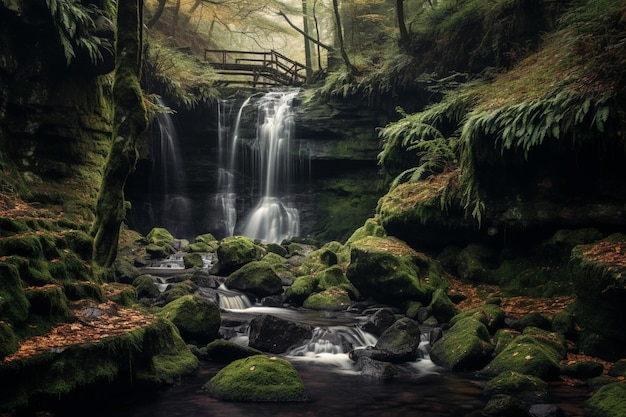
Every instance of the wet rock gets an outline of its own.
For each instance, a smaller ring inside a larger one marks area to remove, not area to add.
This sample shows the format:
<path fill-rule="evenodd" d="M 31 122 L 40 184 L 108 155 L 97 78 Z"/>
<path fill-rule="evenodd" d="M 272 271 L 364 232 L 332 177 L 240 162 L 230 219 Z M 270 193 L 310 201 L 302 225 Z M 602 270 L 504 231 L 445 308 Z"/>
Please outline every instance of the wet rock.
<path fill-rule="evenodd" d="M 158 296 L 160 292 L 152 277 L 149 275 L 142 275 L 133 280 L 132 284 L 135 289 L 137 293 L 137 298 L 154 298 Z"/>
<path fill-rule="evenodd" d="M 233 273 L 226 279 L 225 284 L 229 289 L 233 289 L 251 293 L 260 298 L 277 294 L 282 292 L 282 280 L 278 276 L 269 263 L 262 261 L 253 261 L 245 265 Z"/>
<path fill-rule="evenodd" d="M 228 275 L 240 268 L 247 263 L 261 259 L 263 252 L 261 248 L 255 245 L 253 240 L 249 238 L 241 236 L 231 236 L 223 239 L 217 249 L 218 263 L 214 266 L 215 272 L 224 275 Z"/>
<path fill-rule="evenodd" d="M 531 417 L 531 414 L 527 411 L 525 406 L 518 400 L 512 397 L 505 395 L 498 395 L 489 400 L 481 415 L 485 417 Z"/>
<path fill-rule="evenodd" d="M 202 257 L 199 253 L 190 253 L 183 256 L 183 260 L 185 269 L 198 268 L 202 268 L 204 264 Z"/>
<path fill-rule="evenodd" d="M 450 320 L 450 325 L 453 325 L 457 322 L 467 317 L 474 316 L 482 322 L 491 333 L 505 326 L 505 314 L 500 306 L 493 304 L 485 304 L 485 305 L 468 310 L 458 314 Z"/>
<path fill-rule="evenodd" d="M 374 314 L 370 316 L 367 322 L 362 325 L 362 329 L 378 337 L 386 330 L 396 321 L 396 317 L 392 310 L 387 308 L 382 308 L 377 310 Z"/>
<path fill-rule="evenodd" d="M 431 302 L 429 306 L 428 306 L 432 313 L 439 323 L 446 323 L 450 321 L 459 312 L 456 308 L 454 304 L 448 297 L 446 293 L 443 289 L 437 289 L 433 294 Z"/>
<path fill-rule="evenodd" d="M 535 404 L 530 407 L 529 413 L 534 417 L 563 417 L 565 412 L 555 404 Z"/>
<path fill-rule="evenodd" d="M 256 349 L 246 346 L 242 346 L 235 343 L 219 339 L 211 342 L 203 348 L 201 350 L 202 358 L 217 362 L 225 363 L 229 363 L 236 360 L 251 356 L 262 354 L 262 352 Z"/>
<path fill-rule="evenodd" d="M 610 376 L 617 377 L 625 377 L 626 379 L 626 359 L 620 359 L 620 360 L 616 362 L 612 365 L 608 371 L 608 375 Z"/>
<path fill-rule="evenodd" d="M 346 290 L 338 287 L 332 287 L 324 291 L 310 295 L 303 303 L 303 307 L 314 310 L 339 311 L 346 310 L 352 302 Z"/>
<path fill-rule="evenodd" d="M 315 276 L 310 275 L 306 275 L 296 278 L 292 285 L 287 289 L 285 293 L 285 297 L 286 301 L 294 303 L 300 305 L 312 294 L 318 289 L 319 279 Z"/>
<path fill-rule="evenodd" d="M 536 327 L 545 330 L 551 330 L 551 321 L 543 314 L 536 312 L 531 312 L 522 317 L 518 320 L 512 322 L 510 326 L 511 327 L 516 330 L 521 331 L 528 327 Z"/>
<path fill-rule="evenodd" d="M 431 360 L 438 365 L 454 371 L 461 370 L 477 370 L 484 366 L 490 359 L 494 348 L 490 341 L 488 330 L 480 320 L 473 316 L 458 321 L 450 329 L 446 331 L 441 339 L 434 343 L 430 352 Z"/>
<path fill-rule="evenodd" d="M 283 359 L 261 355 L 256 355 L 234 361 L 225 367 L 203 386 L 203 390 L 207 391 L 211 396 L 225 401 L 254 402 L 299 401 L 305 401 L 307 398 L 303 383 L 297 371 L 291 363 Z"/>
<path fill-rule="evenodd" d="M 500 394 L 508 395 L 526 403 L 542 403 L 546 401 L 548 397 L 548 384 L 539 378 L 533 376 L 525 375 L 515 372 L 507 372 L 501 374 L 487 382 L 485 385 L 483 393 L 488 396 L 494 396 Z"/>
<path fill-rule="evenodd" d="M 262 351 L 272 353 L 284 353 L 290 348 L 311 338 L 313 330 L 311 326 L 300 324 L 270 315 L 262 315 L 254 318 L 250 323 L 249 346 Z"/>
<path fill-rule="evenodd" d="M 417 349 L 419 346 L 421 338 L 421 332 L 416 322 L 408 318 L 403 318 L 393 323 L 389 328 L 382 333 L 375 346 L 376 349 L 383 350 L 391 352 L 391 362 L 403 362 L 413 360 L 417 358 Z"/>
<path fill-rule="evenodd" d="M 614 383 L 601 387 L 590 399 L 585 402 L 584 411 L 585 417 L 626 417 L 626 384 L 622 383 Z"/>
<path fill-rule="evenodd" d="M 398 371 L 395 365 L 387 361 L 379 361 L 366 356 L 361 356 L 357 362 L 357 366 L 362 375 L 382 380 L 391 380 L 396 377 Z"/>
<path fill-rule="evenodd" d="M 567 376 L 574 378 L 586 380 L 592 378 L 602 375 L 604 367 L 601 363 L 593 361 L 578 361 L 573 363 L 569 363 L 565 365 L 561 368 L 561 374 Z"/>

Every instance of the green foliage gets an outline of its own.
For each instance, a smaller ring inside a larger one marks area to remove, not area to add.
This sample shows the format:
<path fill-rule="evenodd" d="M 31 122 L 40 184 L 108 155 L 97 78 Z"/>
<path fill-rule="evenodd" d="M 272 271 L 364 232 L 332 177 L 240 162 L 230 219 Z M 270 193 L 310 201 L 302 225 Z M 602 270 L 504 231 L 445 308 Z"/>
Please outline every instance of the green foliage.
<path fill-rule="evenodd" d="M 81 50 L 87 53 L 92 63 L 97 63 L 103 60 L 101 49 L 112 50 L 112 46 L 109 40 L 92 35 L 90 32 L 95 29 L 95 17 L 106 16 L 104 11 L 94 6 L 83 6 L 79 0 L 45 0 L 46 5 L 52 16 L 65 57 L 68 66 L 76 56 L 77 51 Z"/>

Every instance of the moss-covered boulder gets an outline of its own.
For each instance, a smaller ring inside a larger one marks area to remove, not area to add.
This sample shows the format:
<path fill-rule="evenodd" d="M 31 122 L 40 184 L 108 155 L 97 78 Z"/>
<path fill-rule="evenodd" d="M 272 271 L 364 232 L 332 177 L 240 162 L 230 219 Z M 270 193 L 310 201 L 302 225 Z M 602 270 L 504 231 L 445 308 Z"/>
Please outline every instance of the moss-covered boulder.
<path fill-rule="evenodd" d="M 7 323 L 3 321 L 0 321 L 0 360 L 4 359 L 4 357 L 13 353 L 18 350 L 18 340 L 16 335 L 11 326 Z"/>
<path fill-rule="evenodd" d="M 301 276 L 296 278 L 291 286 L 287 289 L 285 293 L 285 297 L 286 301 L 295 303 L 300 305 L 311 295 L 317 291 L 318 286 L 319 282 L 319 278 L 315 276 L 309 275 Z"/>
<path fill-rule="evenodd" d="M 585 380 L 597 377 L 603 374 L 604 368 L 602 363 L 594 361 L 588 360 L 590 361 L 571 361 L 567 363 L 561 367 L 561 374 L 567 376 L 574 378 Z"/>
<path fill-rule="evenodd" d="M 394 362 L 403 362 L 413 360 L 417 357 L 417 350 L 419 346 L 421 338 L 421 332 L 417 324 L 414 320 L 405 317 L 396 321 L 383 332 L 375 345 L 375 349 L 383 350 L 389 352 L 392 356 Z"/>
<path fill-rule="evenodd" d="M 591 244 L 576 246 L 571 253 L 570 267 L 573 275 L 576 299 L 570 309 L 579 328 L 578 346 L 580 350 L 590 355 L 597 356 L 613 360 L 621 359 L 626 348 L 626 330 L 624 318 L 626 314 L 626 306 L 623 295 L 626 290 L 626 266 L 623 261 L 623 255 L 626 251 L 626 235 L 620 234 L 615 234 Z"/>
<path fill-rule="evenodd" d="M 326 290 L 332 287 L 339 287 L 345 289 L 349 294 L 352 299 L 357 299 L 360 295 L 358 291 L 348 279 L 339 265 L 334 265 L 321 271 L 316 275 L 319 279 L 318 289 L 322 290 Z"/>
<path fill-rule="evenodd" d="M 153 279 L 150 275 L 144 274 L 134 279 L 132 283 L 133 286 L 136 290 L 137 294 L 137 298 L 153 298 L 157 297 L 160 293 L 159 289 Z"/>
<path fill-rule="evenodd" d="M 626 417 L 626 384 L 622 383 L 613 383 L 602 387 L 589 399 L 585 402 L 584 409 L 584 413 L 585 417 Z"/>
<path fill-rule="evenodd" d="M 183 256 L 183 260 L 185 269 L 198 268 L 202 268 L 204 264 L 204 262 L 202 256 L 198 253 L 188 253 Z"/>
<path fill-rule="evenodd" d="M 493 341 L 495 345 L 495 350 L 494 352 L 496 355 L 503 351 L 513 340 L 521 334 L 521 333 L 515 330 L 507 328 L 503 328 L 496 331 L 496 332 L 493 338 Z"/>
<path fill-rule="evenodd" d="M 461 320 L 468 317 L 474 316 L 480 320 L 488 329 L 492 333 L 505 326 L 505 313 L 500 306 L 493 304 L 485 304 L 485 305 L 462 312 L 453 317 L 450 321 L 450 326 Z"/>
<path fill-rule="evenodd" d="M 202 349 L 201 350 L 205 358 L 212 361 L 224 363 L 229 363 L 236 360 L 251 356 L 263 354 L 262 352 L 256 349 L 246 346 L 242 346 L 238 344 L 221 339 L 218 339 L 211 342 Z"/>
<path fill-rule="evenodd" d="M 350 296 L 344 288 L 336 287 L 331 287 L 321 292 L 312 294 L 303 302 L 303 307 L 314 310 L 337 311 L 345 310 L 350 306 L 351 302 Z"/>
<path fill-rule="evenodd" d="M 500 394 L 508 395 L 518 399 L 526 403 L 536 404 L 548 401 L 548 384 L 540 378 L 534 376 L 526 375 L 515 372 L 504 372 L 492 379 L 485 384 L 483 393 L 488 396 L 494 396 Z"/>
<path fill-rule="evenodd" d="M 247 237 L 239 236 L 233 236 L 222 239 L 217 249 L 218 263 L 217 268 L 219 273 L 223 275 L 228 275 L 250 262 L 260 260 L 263 255 L 263 250 L 255 244 L 253 240 Z"/>
<path fill-rule="evenodd" d="M 155 227 L 150 231 L 146 237 L 148 244 L 146 248 L 147 253 L 154 259 L 165 258 L 166 256 L 175 252 L 174 245 L 174 236 L 170 232 L 163 228 Z"/>
<path fill-rule="evenodd" d="M 380 302 L 392 305 L 403 305 L 408 301 L 421 301 L 429 303 L 434 290 L 433 286 L 421 279 L 420 274 L 427 277 L 428 271 L 420 271 L 418 264 L 422 259 L 418 253 L 402 242 L 391 238 L 367 237 L 351 244 L 351 259 L 346 272 L 347 277 L 363 296 L 372 297 Z"/>
<path fill-rule="evenodd" d="M 216 250 L 219 246 L 219 242 L 211 233 L 207 233 L 202 235 L 196 236 L 193 243 L 189 244 L 186 249 L 189 252 L 212 252 Z"/>
<path fill-rule="evenodd" d="M 20 323 L 25 321 L 28 316 L 29 307 L 29 303 L 21 288 L 20 275 L 17 267 L 8 263 L 0 262 L 0 320 L 5 320 L 11 323 Z"/>
<path fill-rule="evenodd" d="M 293 271 L 293 267 L 289 264 L 286 258 L 275 253 L 269 252 L 262 259 L 262 261 L 269 263 L 274 271 L 281 279 L 283 285 L 292 285 L 296 277 Z"/>
<path fill-rule="evenodd" d="M 530 335 L 521 335 L 516 338 L 480 372 L 485 375 L 495 376 L 507 372 L 515 372 L 538 377 L 544 380 L 552 380 L 558 377 L 560 370 L 560 361 L 564 356 L 549 345 Z"/>
<path fill-rule="evenodd" d="M 489 333 L 485 325 L 476 316 L 471 316 L 462 319 L 457 322 L 448 330 L 444 333 L 443 337 L 433 344 L 430 354 L 431 359 L 435 364 L 454 371 L 467 370 L 477 370 L 484 366 L 490 359 L 494 348 L 490 341 Z"/>
<path fill-rule="evenodd" d="M 273 269 L 270 264 L 264 261 L 253 261 L 245 265 L 233 273 L 226 279 L 225 284 L 229 289 L 234 289 L 253 294 L 258 297 L 261 298 L 271 295 L 282 293 L 282 280 Z"/>
<path fill-rule="evenodd" d="M 266 249 L 268 253 L 272 253 L 276 254 L 281 257 L 285 258 L 288 254 L 288 250 L 283 246 L 279 244 L 275 243 L 270 243 L 266 245 Z"/>
<path fill-rule="evenodd" d="M 249 346 L 264 352 L 275 353 L 283 353 L 287 351 L 291 348 L 308 340 L 312 337 L 313 329 L 311 326 L 294 322 L 270 315 L 260 315 L 251 320 L 250 324 L 249 339 Z"/>
<path fill-rule="evenodd" d="M 387 233 L 384 228 L 377 220 L 370 218 L 365 221 L 364 225 L 354 231 L 352 235 L 348 239 L 345 244 L 349 246 L 350 244 L 369 236 L 383 238 L 387 237 Z"/>
<path fill-rule="evenodd" d="M 337 264 L 338 261 L 337 254 L 328 248 L 322 248 L 315 250 L 306 255 L 302 263 L 296 271 L 296 274 L 300 276 L 305 275 L 314 275 L 323 270 Z"/>
<path fill-rule="evenodd" d="M 294 366 L 286 360 L 274 357 L 267 357 L 263 355 L 257 355 L 234 361 L 221 370 L 209 381 L 203 387 L 210 395 L 221 400 L 230 401 L 249 402 L 306 401 L 307 397 L 302 380 Z"/>
<path fill-rule="evenodd" d="M 428 307 L 432 313 L 439 323 L 448 323 L 459 311 L 443 289 L 436 289 L 433 294 L 431 302 Z"/>
<path fill-rule="evenodd" d="M 183 339 L 188 342 L 194 342 L 198 344 L 205 344 L 217 338 L 221 320 L 218 306 L 198 296 L 187 295 L 173 301 L 168 304 L 159 312 L 159 316 L 168 319 L 178 328 Z"/>
<path fill-rule="evenodd" d="M 492 270 L 498 255 L 496 251 L 489 246 L 477 244 L 470 244 L 464 248 L 457 254 L 456 265 L 457 272 L 460 278 L 477 282 L 492 282 Z"/>
<path fill-rule="evenodd" d="M 541 329 L 546 330 L 551 330 L 551 322 L 545 314 L 537 312 L 531 312 L 526 314 L 520 318 L 512 322 L 510 326 L 516 330 L 521 331 L 528 327 L 532 327 Z"/>
<path fill-rule="evenodd" d="M 615 377 L 617 378 L 622 377 L 626 378 L 626 359 L 620 359 L 620 360 L 616 362 L 609 368 L 608 372 L 607 372 L 609 376 Z"/>

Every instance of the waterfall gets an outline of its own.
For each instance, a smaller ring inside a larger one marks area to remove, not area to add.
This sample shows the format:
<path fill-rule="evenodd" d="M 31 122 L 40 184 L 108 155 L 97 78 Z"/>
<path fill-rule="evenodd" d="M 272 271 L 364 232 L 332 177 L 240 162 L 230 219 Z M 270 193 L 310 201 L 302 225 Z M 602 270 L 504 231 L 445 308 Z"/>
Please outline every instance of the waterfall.
<path fill-rule="evenodd" d="M 155 220 L 158 225 L 164 227 L 177 236 L 185 236 L 185 226 L 191 216 L 191 207 L 190 200 L 184 194 L 186 183 L 181 161 L 179 140 L 172 115 L 169 111 L 157 112 L 156 118 L 158 133 L 153 139 L 153 167 L 154 173 L 152 181 L 152 192 L 161 196 Z M 166 105 L 161 99 L 157 99 L 158 106 L 162 109 L 168 109 Z"/>
<path fill-rule="evenodd" d="M 253 97 L 249 97 L 240 105 L 230 129 L 233 110 L 232 102 L 221 101 L 219 111 L 219 145 L 220 159 L 218 173 L 218 193 L 216 197 L 216 204 L 221 214 L 221 224 L 225 235 L 234 235 L 236 227 L 240 234 L 269 243 L 277 243 L 300 234 L 300 223 L 299 212 L 291 203 L 291 182 L 300 168 L 300 160 L 303 154 L 301 147 L 292 149 L 295 124 L 292 104 L 299 90 L 271 91 L 256 100 L 255 105 L 257 112 L 256 138 L 241 138 L 242 115 Z M 248 174 L 249 183 L 244 187 L 251 192 L 249 198 L 257 202 L 240 224 L 237 224 L 237 201 L 245 202 L 241 190 L 237 190 L 237 178 Z M 244 141 L 250 152 L 243 151 Z"/>

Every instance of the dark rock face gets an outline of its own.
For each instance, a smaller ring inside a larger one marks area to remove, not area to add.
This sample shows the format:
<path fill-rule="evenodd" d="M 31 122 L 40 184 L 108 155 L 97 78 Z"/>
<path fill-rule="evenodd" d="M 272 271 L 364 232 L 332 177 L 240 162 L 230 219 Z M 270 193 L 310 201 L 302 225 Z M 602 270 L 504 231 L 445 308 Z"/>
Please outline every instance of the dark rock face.
<path fill-rule="evenodd" d="M 249 346 L 262 351 L 272 353 L 283 353 L 295 345 L 309 339 L 312 335 L 312 327 L 292 322 L 270 315 L 262 315 L 253 319 L 250 323 L 250 327 Z"/>
<path fill-rule="evenodd" d="M 364 330 L 375 335 L 375 336 L 379 336 L 392 325 L 395 323 L 396 319 L 395 315 L 391 309 L 387 308 L 381 308 L 372 315 L 367 322 L 363 324 L 363 330 Z"/>

